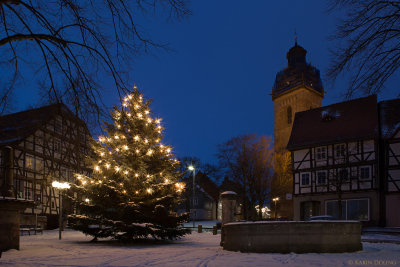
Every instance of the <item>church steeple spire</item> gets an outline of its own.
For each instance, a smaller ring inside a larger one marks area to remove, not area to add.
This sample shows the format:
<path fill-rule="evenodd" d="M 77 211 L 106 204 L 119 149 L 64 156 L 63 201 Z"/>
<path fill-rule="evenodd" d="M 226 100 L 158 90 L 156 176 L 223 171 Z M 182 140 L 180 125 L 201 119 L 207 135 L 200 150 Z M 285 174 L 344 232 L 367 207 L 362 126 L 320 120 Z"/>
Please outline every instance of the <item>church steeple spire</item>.
<path fill-rule="evenodd" d="M 272 95 L 273 99 L 289 91 L 291 91 L 298 87 L 302 87 L 307 88 L 312 91 L 318 94 L 324 94 L 324 91 L 321 80 L 319 70 L 310 64 L 306 63 L 306 57 L 307 51 L 297 43 L 297 34 L 295 34 L 295 45 L 288 51 L 286 56 L 288 61 L 288 66 L 283 70 L 277 74 L 274 86 L 272 91 Z"/>

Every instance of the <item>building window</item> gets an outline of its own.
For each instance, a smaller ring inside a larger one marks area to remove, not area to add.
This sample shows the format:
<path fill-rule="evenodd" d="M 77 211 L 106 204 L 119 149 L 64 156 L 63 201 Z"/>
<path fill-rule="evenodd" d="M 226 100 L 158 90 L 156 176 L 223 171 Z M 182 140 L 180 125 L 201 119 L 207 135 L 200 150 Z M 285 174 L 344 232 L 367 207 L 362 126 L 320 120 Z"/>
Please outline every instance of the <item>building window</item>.
<path fill-rule="evenodd" d="M 36 158 L 36 163 L 35 161 L 36 165 L 36 171 L 41 172 L 43 169 L 43 160 L 39 158 Z"/>
<path fill-rule="evenodd" d="M 308 173 L 302 173 L 301 176 L 301 184 L 302 186 L 306 186 L 310 185 L 310 174 Z"/>
<path fill-rule="evenodd" d="M 347 215 L 347 220 L 354 220 L 365 221 L 369 220 L 369 200 L 367 199 L 356 199 L 352 200 L 348 200 L 346 201 L 347 207 L 346 205 Z"/>
<path fill-rule="evenodd" d="M 371 177 L 371 170 L 370 166 L 362 166 L 364 167 L 360 167 L 360 179 L 363 180 L 369 180 Z"/>
<path fill-rule="evenodd" d="M 56 140 L 54 140 L 53 149 L 54 147 L 54 152 L 61 152 L 61 145 L 60 141 Z"/>
<path fill-rule="evenodd" d="M 34 157 L 29 155 L 26 155 L 25 160 L 25 168 L 29 169 L 34 170 Z"/>
<path fill-rule="evenodd" d="M 344 157 L 345 155 L 345 144 L 338 144 L 340 145 L 336 145 L 335 148 L 335 153 L 336 157 Z"/>
<path fill-rule="evenodd" d="M 55 126 L 55 132 L 59 134 L 62 134 L 62 125 L 61 121 L 57 120 L 56 119 Z"/>
<path fill-rule="evenodd" d="M 67 178 L 67 169 L 65 168 L 61 168 L 61 179 L 66 180 Z"/>
<path fill-rule="evenodd" d="M 326 159 L 326 148 L 324 147 L 320 147 L 316 148 L 316 159 L 318 160 L 322 160 Z"/>
<path fill-rule="evenodd" d="M 287 109 L 287 120 L 288 124 L 291 124 L 292 122 L 292 110 L 291 106 L 288 106 Z"/>
<path fill-rule="evenodd" d="M 320 171 L 318 172 L 317 173 L 317 185 L 323 185 L 327 184 L 327 172 L 325 171 Z"/>
<path fill-rule="evenodd" d="M 85 143 L 86 135 L 84 132 L 80 131 L 79 134 L 80 138 L 80 142 Z"/>
<path fill-rule="evenodd" d="M 349 179 L 349 173 L 347 169 L 339 169 L 338 173 L 338 177 L 340 180 L 341 181 L 348 181 Z"/>
<path fill-rule="evenodd" d="M 350 220 L 369 221 L 369 199 L 348 199 L 346 200 L 342 200 L 342 220 Z M 339 208 L 338 204 L 338 200 L 334 200 L 330 201 L 326 201 L 326 214 L 330 215 L 337 219 L 339 218 L 338 214 Z"/>

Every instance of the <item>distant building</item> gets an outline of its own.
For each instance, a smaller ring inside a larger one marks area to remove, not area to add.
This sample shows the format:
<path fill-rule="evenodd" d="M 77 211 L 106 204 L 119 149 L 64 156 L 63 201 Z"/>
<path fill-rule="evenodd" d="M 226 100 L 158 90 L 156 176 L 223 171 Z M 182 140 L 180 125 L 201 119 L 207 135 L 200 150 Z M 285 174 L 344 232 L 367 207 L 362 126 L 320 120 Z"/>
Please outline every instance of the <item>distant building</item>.
<path fill-rule="evenodd" d="M 190 218 L 192 221 L 193 211 L 193 205 L 194 203 L 195 215 L 195 220 L 217 220 L 217 208 L 218 200 L 219 196 L 218 187 L 208 176 L 200 172 L 196 173 L 195 181 L 196 185 L 195 192 L 195 196 L 193 200 L 193 193 L 192 189 L 193 187 L 192 176 L 184 179 L 186 185 L 185 190 L 185 197 L 186 201 L 180 205 L 178 209 L 178 213 L 186 212 L 190 212 Z"/>
<path fill-rule="evenodd" d="M 320 107 L 324 96 L 324 90 L 320 76 L 320 72 L 317 68 L 306 62 L 306 55 L 307 51 L 302 47 L 298 45 L 296 40 L 295 45 L 287 53 L 288 66 L 283 70 L 277 73 L 274 85 L 272 91 L 272 99 L 274 103 L 274 147 L 275 153 L 287 153 L 286 147 L 288 143 L 294 119 L 295 113 L 313 108 Z M 292 191 L 281 192 L 281 189 L 272 187 L 272 198 L 279 197 L 278 207 L 278 217 L 282 217 L 293 218 L 292 210 L 293 209 L 291 197 Z"/>
<path fill-rule="evenodd" d="M 85 166 L 84 159 L 89 152 L 89 132 L 84 122 L 78 118 L 63 104 L 55 104 L 48 106 L 29 110 L 0 117 L 0 149 L 7 146 L 13 147 L 14 156 L 14 196 L 20 198 L 34 200 L 36 204 L 34 208 L 26 209 L 21 218 L 21 224 L 35 224 L 38 215 L 41 227 L 56 227 L 58 215 L 60 211 L 59 206 L 58 191 L 51 186 L 53 180 L 75 183 L 74 173 L 80 173 L 89 174 L 90 170 Z M 3 164 L 0 160 L 0 187 L 4 180 L 3 174 L 4 170 Z M 63 208 L 71 209 L 66 201 Z"/>
<path fill-rule="evenodd" d="M 400 201 L 400 99 L 377 103 L 377 99 L 374 95 L 366 97 L 296 113 L 290 139 L 287 147 L 291 152 L 293 165 L 294 215 L 294 220 L 305 220 L 312 216 L 328 214 L 338 218 L 338 199 L 342 199 L 342 220 L 362 220 L 365 225 L 400 226 L 400 215 L 397 211 Z"/>

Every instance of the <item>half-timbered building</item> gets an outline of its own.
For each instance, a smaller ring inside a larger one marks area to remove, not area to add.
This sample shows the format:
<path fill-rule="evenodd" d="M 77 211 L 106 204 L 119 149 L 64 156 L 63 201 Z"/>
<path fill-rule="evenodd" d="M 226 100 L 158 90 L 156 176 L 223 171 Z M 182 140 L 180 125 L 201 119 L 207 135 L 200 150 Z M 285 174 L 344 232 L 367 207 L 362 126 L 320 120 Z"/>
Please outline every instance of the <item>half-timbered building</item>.
<path fill-rule="evenodd" d="M 381 144 L 382 148 L 382 165 L 386 167 L 383 168 L 382 175 L 386 178 L 384 183 L 385 193 L 385 202 L 386 226 L 395 226 L 400 227 L 400 215 L 399 211 L 400 203 L 400 99 L 395 99 L 393 100 L 383 101 L 379 103 L 379 107 L 381 124 L 381 135 L 382 139 Z"/>
<path fill-rule="evenodd" d="M 294 216 L 294 220 L 305 220 L 312 216 L 328 214 L 346 220 L 361 220 L 367 225 L 400 225 L 398 221 L 400 215 L 395 215 L 394 207 L 400 205 L 400 166 L 399 162 L 400 148 L 399 134 L 400 110 L 399 100 L 377 103 L 377 99 L 375 95 L 296 113 L 291 136 L 287 147 L 292 153 Z M 388 112 L 397 109 L 397 112 Z"/>
<path fill-rule="evenodd" d="M 0 148 L 8 146 L 12 148 L 14 161 L 13 165 L 14 181 L 14 194 L 16 198 L 34 200 L 36 204 L 33 208 L 26 209 L 21 218 L 21 224 L 33 224 L 38 217 L 43 220 L 38 222 L 43 227 L 51 227 L 57 225 L 57 214 L 60 212 L 58 194 L 57 190 L 50 185 L 54 181 L 61 181 L 74 182 L 74 172 L 88 174 L 89 170 L 85 165 L 84 157 L 89 151 L 88 141 L 89 137 L 89 132 L 84 122 L 78 118 L 63 104 L 55 104 L 35 109 L 29 110 L 0 117 Z M 2 164 L 0 175 L 4 174 L 4 168 Z M 5 179 L 1 176 L 0 182 Z"/>

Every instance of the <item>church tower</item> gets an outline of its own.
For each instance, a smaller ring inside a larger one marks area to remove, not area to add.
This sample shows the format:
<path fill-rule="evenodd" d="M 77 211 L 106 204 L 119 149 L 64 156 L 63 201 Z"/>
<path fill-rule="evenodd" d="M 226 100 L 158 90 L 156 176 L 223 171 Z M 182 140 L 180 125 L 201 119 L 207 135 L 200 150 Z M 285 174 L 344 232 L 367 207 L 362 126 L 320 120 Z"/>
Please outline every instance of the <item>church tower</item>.
<path fill-rule="evenodd" d="M 296 39 L 295 46 L 290 49 L 287 54 L 288 66 L 283 70 L 277 73 L 274 85 L 272 91 L 272 99 L 274 103 L 274 144 L 275 152 L 282 152 L 285 150 L 290 137 L 295 112 L 303 111 L 321 106 L 324 93 L 319 70 L 306 62 L 306 55 L 307 51 L 302 47 L 298 45 Z"/>
<path fill-rule="evenodd" d="M 274 206 L 271 202 L 271 207 L 275 218 L 281 217 L 291 219 L 293 218 L 293 203 L 292 198 L 293 182 L 291 158 L 290 154 L 286 149 L 291 133 L 295 113 L 314 108 L 321 107 L 324 95 L 324 91 L 321 80 L 319 70 L 310 64 L 306 62 L 306 50 L 297 44 L 297 39 L 295 45 L 287 52 L 288 67 L 277 73 L 272 92 L 272 99 L 274 103 L 274 125 L 275 175 L 271 187 L 271 194 Z"/>

